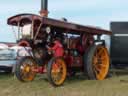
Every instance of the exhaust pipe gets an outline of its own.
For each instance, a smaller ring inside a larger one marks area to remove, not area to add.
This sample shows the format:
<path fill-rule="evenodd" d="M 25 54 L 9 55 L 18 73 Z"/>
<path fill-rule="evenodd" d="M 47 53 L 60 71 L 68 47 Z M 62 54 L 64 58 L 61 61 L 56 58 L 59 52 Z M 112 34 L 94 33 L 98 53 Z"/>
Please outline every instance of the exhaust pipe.
<path fill-rule="evenodd" d="M 41 6 L 40 15 L 43 17 L 48 17 L 48 0 L 41 0 Z"/>

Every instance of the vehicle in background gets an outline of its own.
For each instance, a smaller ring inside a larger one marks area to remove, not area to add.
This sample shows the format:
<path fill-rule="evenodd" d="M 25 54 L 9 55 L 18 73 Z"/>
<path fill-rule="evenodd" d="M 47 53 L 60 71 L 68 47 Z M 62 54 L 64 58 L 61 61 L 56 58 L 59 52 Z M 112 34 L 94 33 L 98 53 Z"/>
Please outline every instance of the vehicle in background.
<path fill-rule="evenodd" d="M 16 60 L 17 61 L 19 59 L 24 56 L 28 56 L 32 55 L 31 48 L 29 47 L 15 46 L 11 47 L 10 48 L 10 49 L 15 51 L 15 55 L 14 53 Z M 12 73 L 14 73 L 16 68 L 16 62 L 13 64 L 12 71 Z"/>
<path fill-rule="evenodd" d="M 6 73 L 13 72 L 11 73 L 15 72 L 15 68 L 17 59 L 22 57 L 23 56 L 29 56 L 31 52 L 31 49 L 28 47 L 15 46 L 9 47 L 5 44 L 1 43 L 0 46 L 0 72 L 8 72 Z"/>
<path fill-rule="evenodd" d="M 9 47 L 5 44 L 0 44 L 0 72 L 12 72 L 14 64 L 16 64 L 16 55 L 15 50 L 11 49 L 9 49 Z"/>
<path fill-rule="evenodd" d="M 127 52 L 128 48 L 128 22 L 122 22 L 114 21 L 116 22 L 111 22 L 111 25 L 110 25 L 112 33 L 113 33 L 111 37 L 111 49 L 110 47 L 111 52 L 110 50 L 111 56 L 111 61 L 113 66 L 117 68 L 117 67 L 122 68 L 128 66 L 128 50 Z"/>
<path fill-rule="evenodd" d="M 15 53 L 17 54 L 15 54 L 17 59 L 23 56 L 28 56 L 32 55 L 31 50 L 31 48 L 29 47 L 18 46 L 14 46 L 9 48 L 15 50 Z"/>

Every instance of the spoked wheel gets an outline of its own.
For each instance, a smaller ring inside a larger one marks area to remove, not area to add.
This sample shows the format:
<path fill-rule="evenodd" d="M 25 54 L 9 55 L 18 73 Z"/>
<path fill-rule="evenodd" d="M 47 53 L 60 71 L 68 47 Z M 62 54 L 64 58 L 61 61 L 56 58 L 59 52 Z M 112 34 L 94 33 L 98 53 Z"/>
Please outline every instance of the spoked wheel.
<path fill-rule="evenodd" d="M 99 45 L 94 45 L 88 50 L 87 54 L 84 55 L 86 55 L 85 64 L 85 69 L 89 78 L 92 79 L 102 80 L 105 79 L 106 75 L 108 74 L 109 66 L 109 57 L 108 53 L 107 48 L 103 47 L 105 46 Z"/>
<path fill-rule="evenodd" d="M 66 64 L 65 63 L 63 59 L 61 58 L 52 58 L 49 62 L 47 68 L 47 73 L 49 82 L 54 86 L 59 86 L 63 84 L 66 78 L 67 72 Z"/>
<path fill-rule="evenodd" d="M 32 81 L 34 78 L 36 74 L 36 73 L 32 71 L 32 69 L 37 67 L 37 65 L 35 61 L 32 57 L 22 57 L 17 63 L 16 67 L 16 71 L 15 72 L 16 76 L 18 79 L 19 80 L 23 82 Z"/>

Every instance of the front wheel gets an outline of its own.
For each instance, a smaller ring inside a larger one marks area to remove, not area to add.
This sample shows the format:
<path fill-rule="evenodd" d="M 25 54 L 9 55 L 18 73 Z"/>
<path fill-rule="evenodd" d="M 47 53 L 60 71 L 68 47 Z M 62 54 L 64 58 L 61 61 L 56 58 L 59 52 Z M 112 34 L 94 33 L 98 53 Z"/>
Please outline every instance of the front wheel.
<path fill-rule="evenodd" d="M 106 75 L 107 76 L 109 69 L 110 62 L 109 55 L 107 50 L 108 49 L 104 47 L 106 46 L 98 45 L 94 45 L 90 47 L 87 53 L 85 53 L 84 62 L 85 68 L 84 66 L 85 70 L 85 71 L 87 75 L 89 78 L 90 79 L 102 80 L 105 79 Z"/>
<path fill-rule="evenodd" d="M 32 69 L 37 67 L 37 65 L 35 61 L 32 57 L 26 56 L 28 57 L 23 57 L 17 62 L 15 74 L 18 80 L 19 80 L 23 82 L 32 81 L 34 78 L 36 74 L 36 73 L 32 71 Z"/>
<path fill-rule="evenodd" d="M 59 57 L 57 58 L 52 58 L 49 62 L 47 68 L 47 73 L 49 82 L 54 86 L 59 86 L 63 84 L 66 78 L 67 72 L 66 64 L 65 63 L 63 59 Z"/>

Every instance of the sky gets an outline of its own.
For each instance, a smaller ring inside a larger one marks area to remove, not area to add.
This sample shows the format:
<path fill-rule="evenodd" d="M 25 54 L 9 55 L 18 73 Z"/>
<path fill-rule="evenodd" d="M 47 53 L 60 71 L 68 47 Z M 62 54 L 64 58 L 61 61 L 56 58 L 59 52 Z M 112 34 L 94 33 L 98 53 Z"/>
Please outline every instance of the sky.
<path fill-rule="evenodd" d="M 113 21 L 128 21 L 128 0 L 49 0 L 48 3 L 49 3 L 48 7 L 49 13 L 49 17 L 51 18 L 60 19 L 63 17 L 67 18 L 69 22 L 74 22 L 80 24 L 99 27 L 109 30 L 110 30 L 110 22 Z M 7 19 L 12 16 L 17 14 L 24 13 L 28 13 L 39 14 L 40 8 L 40 0 L 1 0 L 0 3 L 0 42 L 15 42 L 15 37 L 13 33 L 12 28 L 11 26 L 7 25 Z"/>

